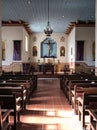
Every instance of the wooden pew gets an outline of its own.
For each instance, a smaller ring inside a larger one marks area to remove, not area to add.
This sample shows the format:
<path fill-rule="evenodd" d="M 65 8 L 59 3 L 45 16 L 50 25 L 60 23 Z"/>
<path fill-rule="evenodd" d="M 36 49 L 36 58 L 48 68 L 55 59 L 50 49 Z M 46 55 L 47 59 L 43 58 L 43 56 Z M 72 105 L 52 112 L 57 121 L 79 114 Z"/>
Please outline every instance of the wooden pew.
<path fill-rule="evenodd" d="M 77 114 L 78 114 L 78 99 L 81 98 L 84 92 L 95 90 L 97 89 L 97 84 L 91 84 L 93 85 L 89 84 L 85 83 L 87 84 L 78 84 L 74 86 L 74 91 L 72 93 L 71 101 L 74 109 L 74 113 Z"/>
<path fill-rule="evenodd" d="M 97 130 L 97 110 L 88 109 L 89 116 L 90 120 L 89 125 L 89 130 Z"/>
<path fill-rule="evenodd" d="M 25 87 L 27 90 L 28 95 L 27 93 L 28 97 L 27 98 L 29 102 L 30 98 L 30 97 L 33 93 L 36 88 L 36 85 L 34 85 L 34 81 L 31 79 L 23 79 L 25 78 L 21 79 L 19 76 L 19 78 L 13 79 L 12 78 L 8 79 L 0 79 L 0 84 L 3 83 L 8 83 L 19 84 L 19 86 L 21 82 L 21 85 Z"/>
<path fill-rule="evenodd" d="M 10 109 L 3 112 L 1 108 L 1 105 L 0 108 L 0 130 L 9 130 L 10 128 L 10 120 L 9 119 L 11 111 Z"/>
<path fill-rule="evenodd" d="M 17 75 L 13 74 L 10 74 L 6 75 L 2 75 L 1 74 L 0 79 L 22 79 L 20 80 L 25 79 L 27 80 L 32 79 L 34 81 L 35 85 L 37 85 L 37 79 L 37 75 L 25 74 L 21 74 Z M 35 83 L 35 82 L 36 82 L 36 83 Z"/>
<path fill-rule="evenodd" d="M 74 82 L 75 80 L 75 82 L 83 80 L 84 81 L 89 82 L 89 80 L 92 81 L 90 80 L 94 81 L 93 80 L 97 82 L 97 77 L 93 75 L 87 74 L 73 74 L 75 75 L 71 74 L 72 75 L 63 75 L 61 81 L 62 79 L 61 83 L 60 87 L 61 85 L 61 90 L 62 88 L 64 92 L 67 98 L 68 98 L 68 94 L 69 88 L 68 90 L 68 85 L 70 82 Z"/>
<path fill-rule="evenodd" d="M 14 82 L 8 81 L 10 82 L 3 81 L 5 82 L 0 82 L 0 87 L 14 87 L 12 88 L 17 87 L 21 87 L 25 90 L 26 96 L 25 102 L 28 102 L 30 99 L 30 91 L 29 84 L 25 82 L 26 83 L 22 82 Z"/>
<path fill-rule="evenodd" d="M 72 90 L 74 90 L 74 85 L 78 83 L 86 83 L 90 81 L 86 81 L 82 79 L 75 79 L 77 80 L 74 79 L 72 80 L 66 80 L 65 83 L 65 88 L 64 88 L 66 96 L 70 103 L 71 103 L 70 100 L 71 96 L 70 98 L 71 94 L 70 96 Z"/>
<path fill-rule="evenodd" d="M 89 109 L 97 109 L 97 89 L 92 89 L 88 91 L 83 93 L 82 99 L 81 97 L 79 98 L 78 99 L 78 109 L 79 121 L 81 121 L 83 129 L 84 127 L 85 129 L 85 124 L 86 120 L 85 122 L 85 116 L 88 115 L 89 115 L 88 110 Z"/>
<path fill-rule="evenodd" d="M 70 80 L 71 79 L 75 79 L 77 78 L 80 79 L 78 78 L 83 79 L 88 79 L 89 80 L 93 79 L 97 79 L 97 76 L 90 74 L 84 73 L 82 74 L 78 73 L 74 73 L 76 74 L 71 74 L 71 76 L 68 75 L 66 76 L 65 77 Z M 72 76 L 73 75 L 75 76 Z"/>
<path fill-rule="evenodd" d="M 80 86 L 84 86 L 82 87 L 87 86 L 97 86 L 97 79 L 96 81 L 92 80 L 86 80 L 88 81 L 82 80 L 72 80 L 74 81 L 70 81 L 67 86 L 67 96 L 68 94 L 67 98 L 70 104 L 71 104 L 71 100 L 74 94 L 74 87 L 75 85 Z"/>
<path fill-rule="evenodd" d="M 86 82 L 90 82 L 94 81 L 97 82 L 97 77 L 89 74 L 84 74 L 86 75 L 82 74 L 73 74 L 69 75 L 62 75 L 61 78 L 62 81 L 60 87 L 61 85 L 61 88 L 66 92 L 63 92 L 67 94 L 66 95 L 68 98 L 68 93 L 67 92 L 69 91 L 68 86 L 68 84 L 70 84 L 74 82 L 75 82 L 75 83 L 79 81 L 79 82 L 83 82 L 81 81 Z"/>
<path fill-rule="evenodd" d="M 18 123 L 20 120 L 21 104 L 20 102 L 21 102 L 20 98 L 16 98 L 16 95 L 14 94 L 12 95 L 0 95 L 0 104 L 3 110 L 3 111 L 7 109 L 7 110 L 10 109 L 11 111 L 12 114 L 13 112 L 14 122 L 13 124 L 14 130 L 16 130 L 17 121 Z"/>
<path fill-rule="evenodd" d="M 27 75 L 22 74 L 24 75 L 4 75 L 0 76 L 0 80 L 28 80 L 26 81 L 30 82 L 31 92 L 33 92 L 37 87 L 37 75 L 31 75 L 25 74 Z"/>
<path fill-rule="evenodd" d="M 68 78 L 68 80 L 71 79 L 81 79 L 80 75 L 78 74 L 67 74 L 69 75 L 65 74 L 63 75 L 61 75 L 60 78 L 60 88 L 63 89 L 64 89 L 65 82 Z"/>
<path fill-rule="evenodd" d="M 4 87 L 0 87 L 0 95 L 11 95 L 15 93 L 16 97 L 16 98 L 20 98 L 21 102 L 22 111 L 24 111 L 26 108 L 26 89 L 25 91 L 24 87 L 20 86 L 21 87 L 13 87 L 8 86 Z"/>

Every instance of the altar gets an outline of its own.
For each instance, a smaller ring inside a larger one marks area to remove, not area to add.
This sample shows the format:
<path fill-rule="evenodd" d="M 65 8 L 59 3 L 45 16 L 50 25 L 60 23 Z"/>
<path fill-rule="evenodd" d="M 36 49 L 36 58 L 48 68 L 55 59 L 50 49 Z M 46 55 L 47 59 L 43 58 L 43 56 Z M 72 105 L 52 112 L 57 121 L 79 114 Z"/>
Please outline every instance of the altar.
<path fill-rule="evenodd" d="M 39 71 L 42 72 L 44 73 L 42 74 L 46 74 L 46 72 L 52 72 L 50 73 L 54 74 L 54 65 L 52 64 L 46 63 L 48 64 L 43 64 L 39 65 Z"/>
<path fill-rule="evenodd" d="M 46 74 L 46 72 L 52 72 L 50 73 L 54 74 L 54 65 L 50 64 L 45 64 L 43 68 L 43 74 Z"/>

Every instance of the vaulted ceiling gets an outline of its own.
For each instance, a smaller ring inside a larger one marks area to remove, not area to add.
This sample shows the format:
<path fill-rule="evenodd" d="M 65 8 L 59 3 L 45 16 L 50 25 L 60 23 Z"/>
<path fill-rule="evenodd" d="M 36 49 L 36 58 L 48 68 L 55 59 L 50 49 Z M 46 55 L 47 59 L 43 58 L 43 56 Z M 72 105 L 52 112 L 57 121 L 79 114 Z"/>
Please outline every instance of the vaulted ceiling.
<path fill-rule="evenodd" d="M 95 0 L 49 0 L 49 14 L 50 24 L 55 32 L 65 32 L 70 23 L 73 22 L 80 20 L 83 21 L 95 21 Z M 10 20 L 14 21 L 18 21 L 22 20 L 26 22 L 31 30 L 33 31 L 31 32 L 43 32 L 44 28 L 47 26 L 48 16 L 48 0 L 2 0 L 2 20 L 5 21 L 10 21 Z"/>

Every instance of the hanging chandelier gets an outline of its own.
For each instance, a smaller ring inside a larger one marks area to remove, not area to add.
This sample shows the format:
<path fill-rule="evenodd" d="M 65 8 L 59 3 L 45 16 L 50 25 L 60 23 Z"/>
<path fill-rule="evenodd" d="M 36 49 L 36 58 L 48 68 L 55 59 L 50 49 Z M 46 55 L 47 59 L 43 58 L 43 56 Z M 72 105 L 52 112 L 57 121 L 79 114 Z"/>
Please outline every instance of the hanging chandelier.
<path fill-rule="evenodd" d="M 50 27 L 49 16 L 49 0 L 48 1 L 48 22 L 46 28 L 45 27 L 44 32 L 47 36 L 51 36 L 51 35 L 53 32 L 53 30 L 51 26 Z"/>

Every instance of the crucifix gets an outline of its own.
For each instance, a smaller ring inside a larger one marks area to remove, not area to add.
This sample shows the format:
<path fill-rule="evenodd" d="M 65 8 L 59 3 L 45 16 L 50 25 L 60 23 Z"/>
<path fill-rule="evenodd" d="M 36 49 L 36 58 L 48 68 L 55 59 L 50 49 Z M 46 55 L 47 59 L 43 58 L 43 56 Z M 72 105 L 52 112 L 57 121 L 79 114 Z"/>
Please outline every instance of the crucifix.
<path fill-rule="evenodd" d="M 48 42 L 48 56 L 50 57 L 51 48 L 51 44 L 49 40 Z"/>

